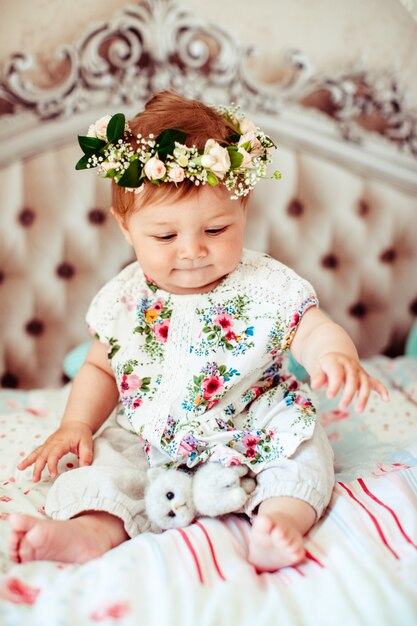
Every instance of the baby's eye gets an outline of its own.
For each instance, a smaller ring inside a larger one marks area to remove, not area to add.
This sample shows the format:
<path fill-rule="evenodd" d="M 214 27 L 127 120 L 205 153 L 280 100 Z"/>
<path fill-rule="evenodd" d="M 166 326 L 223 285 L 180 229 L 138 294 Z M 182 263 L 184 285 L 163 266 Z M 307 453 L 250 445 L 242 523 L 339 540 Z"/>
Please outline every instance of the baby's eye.
<path fill-rule="evenodd" d="M 206 229 L 206 233 L 210 235 L 217 235 L 225 231 L 227 227 L 226 226 L 224 227 L 218 228 Z"/>
<path fill-rule="evenodd" d="M 174 234 L 170 234 L 166 235 L 155 235 L 154 238 L 159 241 L 169 241 L 175 238 L 176 235 Z"/>
<path fill-rule="evenodd" d="M 174 493 L 171 491 L 170 491 L 166 493 L 166 497 L 168 500 L 172 500 L 174 497 Z"/>

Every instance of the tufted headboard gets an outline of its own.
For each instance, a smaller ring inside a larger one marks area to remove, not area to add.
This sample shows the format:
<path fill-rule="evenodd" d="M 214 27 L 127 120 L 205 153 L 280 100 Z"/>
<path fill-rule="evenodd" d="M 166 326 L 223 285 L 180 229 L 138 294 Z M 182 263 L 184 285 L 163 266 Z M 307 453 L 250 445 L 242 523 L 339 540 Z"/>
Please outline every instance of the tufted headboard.
<path fill-rule="evenodd" d="M 284 174 L 281 182 L 267 181 L 258 186 L 250 202 L 246 246 L 267 251 L 310 280 L 318 292 L 321 306 L 350 332 L 363 358 L 381 352 L 398 355 L 417 313 L 417 116 L 405 110 L 395 78 L 387 74 L 374 81 L 364 72 L 347 72 L 331 78 L 316 74 L 302 52 L 292 51 L 287 58 L 290 78 L 280 85 L 260 85 L 248 73 L 245 63 L 247 52 L 230 34 L 181 10 L 173 0 L 141 0 L 105 23 L 92 25 L 76 45 L 62 48 L 63 79 L 51 88 L 39 88 L 26 79 L 33 59 L 22 53 L 14 55 L 3 68 L 0 96 L 0 381 L 2 387 L 30 387 L 62 384 L 62 362 L 67 351 L 88 338 L 84 318 L 88 303 L 99 287 L 133 258 L 109 214 L 110 185 L 90 172 L 75 172 L 74 165 L 80 154 L 75 135 L 84 134 L 90 123 L 103 114 L 124 110 L 128 118 L 137 112 L 152 93 L 166 88 L 213 103 L 237 102 L 279 145 L 274 164 Z"/>

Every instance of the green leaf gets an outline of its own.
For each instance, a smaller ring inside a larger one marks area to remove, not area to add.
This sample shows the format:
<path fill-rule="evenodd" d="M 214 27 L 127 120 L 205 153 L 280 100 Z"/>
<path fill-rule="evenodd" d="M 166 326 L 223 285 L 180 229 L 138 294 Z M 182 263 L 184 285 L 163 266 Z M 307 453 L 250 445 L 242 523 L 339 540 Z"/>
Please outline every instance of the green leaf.
<path fill-rule="evenodd" d="M 273 175 L 274 178 L 278 180 L 282 178 L 282 175 L 280 171 L 276 170 Z"/>
<path fill-rule="evenodd" d="M 108 142 L 115 143 L 120 139 L 124 139 L 125 120 L 125 116 L 121 113 L 117 113 L 112 116 L 108 124 L 107 129 L 107 138 Z"/>
<path fill-rule="evenodd" d="M 236 169 L 240 167 L 243 161 L 243 154 L 237 151 L 229 151 L 229 155 L 232 169 Z"/>
<path fill-rule="evenodd" d="M 214 173 L 210 172 L 208 172 L 207 175 L 207 181 L 210 186 L 214 186 L 218 185 L 219 182 L 218 179 Z"/>
<path fill-rule="evenodd" d="M 168 154 L 173 154 L 175 146 L 175 141 L 182 144 L 185 142 L 186 134 L 185 132 L 178 129 L 166 129 L 158 135 L 156 140 L 158 156 L 161 160 L 164 160 Z"/>
<path fill-rule="evenodd" d="M 142 171 L 142 167 L 139 161 L 136 159 L 131 162 L 128 168 L 119 180 L 118 185 L 123 187 L 134 188 L 139 187 L 141 184 L 140 178 Z"/>
<path fill-rule="evenodd" d="M 88 163 L 89 155 L 85 154 L 81 158 L 77 163 L 75 167 L 76 171 L 77 170 L 87 169 Z"/>
<path fill-rule="evenodd" d="M 78 136 L 78 141 L 81 148 L 85 155 L 91 155 L 95 153 L 100 151 L 102 148 L 106 146 L 105 142 L 95 137 L 82 136 Z"/>
<path fill-rule="evenodd" d="M 225 348 L 228 350 L 233 350 L 233 345 L 229 343 L 226 343 Z"/>

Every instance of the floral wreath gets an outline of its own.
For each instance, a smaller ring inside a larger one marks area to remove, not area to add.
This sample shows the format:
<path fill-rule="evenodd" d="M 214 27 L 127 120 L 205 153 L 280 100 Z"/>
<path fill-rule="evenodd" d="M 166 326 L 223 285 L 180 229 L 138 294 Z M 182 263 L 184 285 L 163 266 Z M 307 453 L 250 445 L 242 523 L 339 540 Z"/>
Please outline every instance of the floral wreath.
<path fill-rule="evenodd" d="M 266 135 L 241 113 L 236 105 L 214 107 L 214 109 L 228 121 L 235 131 L 228 139 L 228 143 L 221 145 L 213 139 L 208 139 L 203 150 L 199 150 L 194 146 L 190 147 L 184 144 L 186 133 L 179 129 L 168 128 L 162 131 L 156 138 L 151 133 L 147 138 L 138 133 L 136 138 L 137 148 L 132 147 L 132 133 L 122 113 L 104 116 L 90 126 L 86 136 L 78 136 L 79 144 L 84 154 L 75 167 L 79 170 L 98 167 L 98 174 L 105 178 L 111 178 L 118 185 L 136 193 L 142 192 L 144 183 L 148 181 L 156 185 L 169 182 L 176 185 L 187 179 L 197 186 L 207 184 L 214 186 L 223 183 L 232 194 L 232 199 L 247 195 L 259 180 L 267 177 L 266 169 L 272 158 L 272 151 L 276 146 L 270 137 Z M 281 176 L 280 172 L 275 171 L 272 177 L 278 180 Z"/>

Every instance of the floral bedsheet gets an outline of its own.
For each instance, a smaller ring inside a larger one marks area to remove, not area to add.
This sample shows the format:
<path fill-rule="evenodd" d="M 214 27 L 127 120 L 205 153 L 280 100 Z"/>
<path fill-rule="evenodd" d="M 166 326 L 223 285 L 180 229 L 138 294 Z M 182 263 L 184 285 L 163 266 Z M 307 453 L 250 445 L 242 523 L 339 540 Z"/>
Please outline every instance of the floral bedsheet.
<path fill-rule="evenodd" d="M 320 394 L 321 418 L 334 450 L 337 482 L 329 508 L 323 519 L 310 532 L 307 539 L 307 555 L 304 563 L 272 573 L 259 574 L 245 560 L 250 527 L 245 518 L 231 515 L 219 520 L 201 519 L 185 529 L 172 530 L 160 535 L 145 534 L 84 565 L 70 565 L 43 561 L 17 565 L 7 559 L 8 515 L 14 510 L 42 516 L 49 478 L 35 485 L 30 480 L 30 472 L 16 472 L 17 462 L 51 432 L 59 420 L 69 389 L 0 392 L 0 625 L 12 626 L 21 624 L 63 626 L 88 624 L 153 625 L 220 625 L 229 623 L 268 625 L 279 622 L 288 626 L 333 626 L 341 615 L 346 626 L 417 624 L 417 359 L 376 357 L 365 362 L 367 369 L 390 388 L 391 401 L 387 404 L 372 396 L 365 414 L 337 410 L 335 400 L 330 401 Z M 61 471 L 69 471 L 78 461 L 69 454 L 61 463 Z"/>

